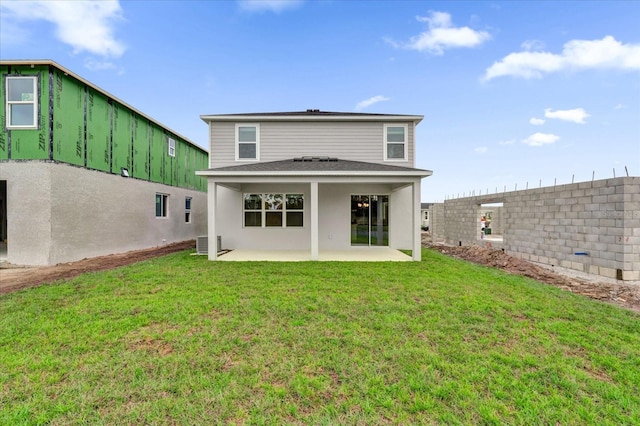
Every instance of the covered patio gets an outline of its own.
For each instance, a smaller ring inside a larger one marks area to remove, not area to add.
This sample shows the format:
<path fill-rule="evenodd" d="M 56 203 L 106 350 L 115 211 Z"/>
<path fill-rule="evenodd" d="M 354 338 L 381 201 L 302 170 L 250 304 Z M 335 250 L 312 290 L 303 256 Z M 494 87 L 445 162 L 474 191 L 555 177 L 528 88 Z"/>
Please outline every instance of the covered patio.
<path fill-rule="evenodd" d="M 209 251 L 209 260 L 230 261 L 234 260 L 307 261 L 394 261 L 421 260 L 420 220 L 420 184 L 422 178 L 431 175 L 430 171 L 392 165 L 342 160 L 331 158 L 302 157 L 294 159 L 208 169 L 197 173 L 208 178 L 208 232 L 209 242 L 221 238 L 222 249 L 231 249 L 223 255 Z M 411 257 L 403 253 L 399 249 L 412 251 Z"/>

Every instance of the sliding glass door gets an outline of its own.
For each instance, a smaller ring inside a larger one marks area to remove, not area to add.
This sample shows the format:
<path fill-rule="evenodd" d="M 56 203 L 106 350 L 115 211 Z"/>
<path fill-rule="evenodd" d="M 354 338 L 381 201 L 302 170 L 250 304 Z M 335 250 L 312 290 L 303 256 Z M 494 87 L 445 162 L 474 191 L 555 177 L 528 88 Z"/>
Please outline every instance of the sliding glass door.
<path fill-rule="evenodd" d="M 389 201 L 387 195 L 351 195 L 351 245 L 356 246 L 388 246 L 389 242 L 388 221 L 388 215 Z"/>

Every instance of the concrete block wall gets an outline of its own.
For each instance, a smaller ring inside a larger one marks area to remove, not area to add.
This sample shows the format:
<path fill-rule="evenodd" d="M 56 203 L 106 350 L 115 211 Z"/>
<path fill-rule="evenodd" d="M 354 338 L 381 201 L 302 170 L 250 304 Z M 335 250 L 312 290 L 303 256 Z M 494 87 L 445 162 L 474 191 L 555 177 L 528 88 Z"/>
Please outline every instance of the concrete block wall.
<path fill-rule="evenodd" d="M 45 161 L 25 161 L 21 162 L 5 162 L 0 165 L 0 180 L 7 180 L 7 262 L 17 265 L 53 265 L 58 263 L 75 261 L 80 259 L 160 246 L 169 243 L 190 240 L 207 233 L 207 193 L 105 173 L 65 164 Z M 155 217 L 155 193 L 168 195 L 167 216 L 160 218 Z M 185 221 L 185 197 L 191 197 L 191 223 Z"/>
<path fill-rule="evenodd" d="M 444 242 L 445 240 L 444 225 L 445 221 L 444 212 L 444 203 L 435 203 L 429 207 L 430 226 L 430 230 L 431 236 L 433 242 Z"/>
<path fill-rule="evenodd" d="M 506 252 L 530 261 L 559 266 L 621 280 L 640 280 L 640 177 L 622 177 L 616 178 L 480 196 L 448 200 L 444 204 L 444 224 L 435 224 L 442 226 L 446 242 L 452 244 L 483 244 L 479 238 L 480 226 L 478 218 L 480 204 L 503 202 L 503 208 L 501 214 L 503 245 Z M 442 232 L 434 227 L 433 235 Z"/>

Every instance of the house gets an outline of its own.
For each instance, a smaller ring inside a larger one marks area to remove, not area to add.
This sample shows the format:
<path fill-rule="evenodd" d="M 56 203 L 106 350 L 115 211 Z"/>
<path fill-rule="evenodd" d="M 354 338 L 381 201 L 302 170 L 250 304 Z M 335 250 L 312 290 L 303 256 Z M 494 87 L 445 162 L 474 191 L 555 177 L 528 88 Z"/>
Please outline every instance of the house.
<path fill-rule="evenodd" d="M 192 239 L 206 231 L 206 180 L 195 175 L 195 171 L 206 167 L 208 154 L 206 150 L 53 61 L 4 61 L 0 62 L 0 115 L 0 240 L 6 251 L 6 262 L 23 265 L 50 265 L 84 258 L 145 248 Z"/>
<path fill-rule="evenodd" d="M 421 203 L 421 228 L 424 230 L 429 230 L 429 210 L 433 204 L 434 203 Z"/>
<path fill-rule="evenodd" d="M 374 250 L 378 247 L 412 250 L 414 260 L 421 260 L 420 213 L 421 180 L 433 172 L 415 168 L 415 129 L 423 116 L 404 115 L 329 112 L 314 110 L 296 112 L 228 114 L 200 116 L 208 124 L 210 133 L 210 168 L 196 173 L 208 179 L 208 234 L 210 242 L 219 236 L 225 248 L 239 250 L 290 250 L 307 251 L 311 260 L 321 259 L 322 252 L 366 247 Z M 216 260 L 217 252 L 209 249 L 209 259 Z"/>

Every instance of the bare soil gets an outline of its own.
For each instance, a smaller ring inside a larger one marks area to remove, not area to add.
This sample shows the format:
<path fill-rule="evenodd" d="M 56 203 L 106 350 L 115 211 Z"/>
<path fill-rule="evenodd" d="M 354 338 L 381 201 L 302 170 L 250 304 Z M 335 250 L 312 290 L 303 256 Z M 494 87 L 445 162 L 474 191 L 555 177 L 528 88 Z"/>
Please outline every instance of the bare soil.
<path fill-rule="evenodd" d="M 475 263 L 504 270 L 509 273 L 528 277 L 536 280 L 565 290 L 601 301 L 614 304 L 640 313 L 640 286 L 633 284 L 625 284 L 621 281 L 611 282 L 606 282 L 595 277 L 591 280 L 586 280 L 558 273 L 524 260 L 511 256 L 500 250 L 476 246 L 452 246 L 441 244 L 433 244 L 423 237 L 423 246 L 431 248 L 449 256 Z"/>
<path fill-rule="evenodd" d="M 131 264 L 152 258 L 176 252 L 195 248 L 195 240 L 191 240 L 142 250 L 130 251 L 125 253 L 89 258 L 78 261 L 43 267 L 29 267 L 25 268 L 8 266 L 0 269 L 0 293 L 7 293 L 26 288 L 33 287 L 49 282 L 69 279 L 84 273 L 112 269 L 117 267 Z"/>
<path fill-rule="evenodd" d="M 601 301 L 615 304 L 640 313 L 640 286 L 619 282 L 589 281 L 574 277 L 559 274 L 527 261 L 508 255 L 500 250 L 475 246 L 451 246 L 431 243 L 428 238 L 423 238 L 423 246 L 434 249 L 446 255 L 483 265 L 500 269 L 513 274 L 525 276 L 557 287 Z M 59 280 L 66 280 L 84 273 L 111 269 L 179 251 L 195 248 L 195 241 L 191 240 L 148 249 L 132 251 L 124 253 L 85 259 L 79 261 L 59 264 L 54 266 L 25 268 L 13 268 L 9 267 L 0 269 L 0 293 L 7 293 Z"/>

